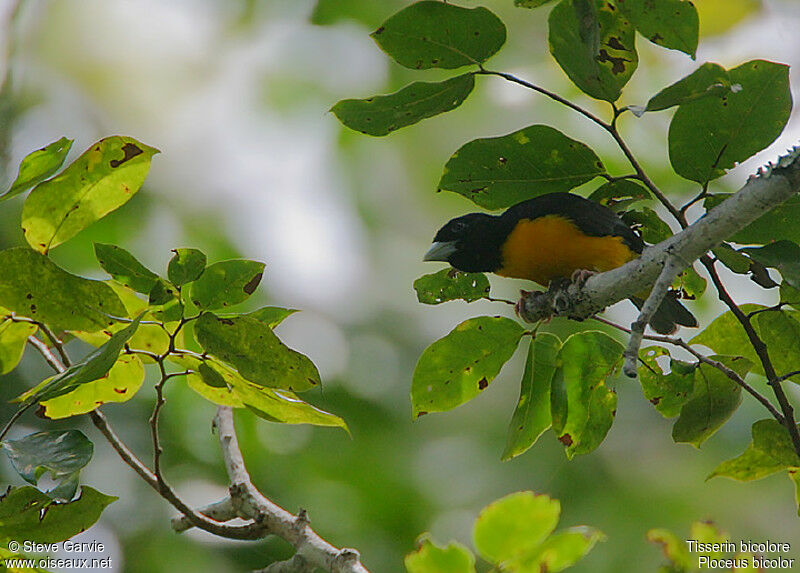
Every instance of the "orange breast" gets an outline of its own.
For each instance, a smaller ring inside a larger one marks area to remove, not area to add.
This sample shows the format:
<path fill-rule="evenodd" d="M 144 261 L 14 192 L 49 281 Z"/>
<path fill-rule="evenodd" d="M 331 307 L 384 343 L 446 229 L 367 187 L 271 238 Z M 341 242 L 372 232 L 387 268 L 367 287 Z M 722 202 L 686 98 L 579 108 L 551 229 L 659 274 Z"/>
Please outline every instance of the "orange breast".
<path fill-rule="evenodd" d="M 622 238 L 616 236 L 596 237 L 584 235 L 574 223 L 560 216 L 550 215 L 531 220 L 524 219 L 519 222 L 509 235 L 502 248 L 502 266 L 495 273 L 502 276 L 531 280 L 546 287 L 553 278 L 568 278 L 577 270 L 606 271 L 620 266 L 637 256 L 624 242 Z"/>

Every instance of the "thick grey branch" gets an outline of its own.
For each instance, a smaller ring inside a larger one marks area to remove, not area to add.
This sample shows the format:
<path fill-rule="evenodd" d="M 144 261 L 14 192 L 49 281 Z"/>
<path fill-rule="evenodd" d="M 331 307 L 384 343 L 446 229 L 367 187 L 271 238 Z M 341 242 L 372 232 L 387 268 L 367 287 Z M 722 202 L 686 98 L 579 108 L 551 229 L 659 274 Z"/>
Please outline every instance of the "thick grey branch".
<path fill-rule="evenodd" d="M 674 256 L 684 268 L 729 237 L 792 196 L 800 190 L 800 161 L 796 160 L 789 165 L 773 171 L 770 175 L 751 178 L 740 191 L 732 195 L 702 218 L 687 228 L 666 240 L 645 250 L 642 256 L 616 269 L 591 276 L 583 285 L 574 283 L 559 291 L 535 292 L 523 298 L 518 305 L 520 317 L 529 322 L 534 322 L 554 316 L 563 316 L 581 320 L 593 315 L 608 306 L 648 288 L 655 282 L 669 256 Z"/>
<path fill-rule="evenodd" d="M 262 571 L 277 572 L 300 572 L 313 570 L 316 566 L 332 573 L 369 573 L 361 563 L 359 553 L 352 549 L 338 549 L 319 537 L 309 526 L 307 514 L 302 510 L 295 516 L 267 499 L 253 484 L 246 469 L 235 431 L 231 407 L 220 406 L 217 411 L 215 422 L 226 468 L 231 482 L 230 491 L 230 498 L 240 517 L 252 520 L 263 528 L 265 534 L 275 534 L 295 546 L 296 554 L 291 560 L 274 564 Z"/>

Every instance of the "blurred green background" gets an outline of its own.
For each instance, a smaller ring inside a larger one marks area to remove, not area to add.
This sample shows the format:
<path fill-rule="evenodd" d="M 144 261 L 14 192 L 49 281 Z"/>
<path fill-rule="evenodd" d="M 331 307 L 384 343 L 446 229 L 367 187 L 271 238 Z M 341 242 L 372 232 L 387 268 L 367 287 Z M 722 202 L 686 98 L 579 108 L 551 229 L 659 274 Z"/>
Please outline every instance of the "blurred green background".
<path fill-rule="evenodd" d="M 303 309 L 276 330 L 287 344 L 309 355 L 321 369 L 325 388 L 306 396 L 314 403 L 345 418 L 353 432 L 278 425 L 237 413 L 241 442 L 251 474 L 264 493 L 289 510 L 307 508 L 314 528 L 331 543 L 358 548 L 371 572 L 398 573 L 418 534 L 429 530 L 440 543 L 453 539 L 469 544 L 473 519 L 485 504 L 512 491 L 531 488 L 562 500 L 562 527 L 589 523 L 609 535 L 574 572 L 654 571 L 661 560 L 660 550 L 644 541 L 647 529 L 666 526 L 685 536 L 692 519 L 714 519 L 736 539 L 800 541 L 791 483 L 781 476 L 749 484 L 704 479 L 719 462 L 740 453 L 748 442 L 750 424 L 766 414 L 748 397 L 733 419 L 699 451 L 670 441 L 671 424 L 655 412 L 634 381 L 619 379 L 617 420 L 604 444 L 595 452 L 567 463 L 561 446 L 548 432 L 529 452 L 508 463 L 499 462 L 523 370 L 521 350 L 480 398 L 454 411 L 411 421 L 408 392 L 415 360 L 424 348 L 468 316 L 510 313 L 507 306 L 485 302 L 427 307 L 418 304 L 411 285 L 417 276 L 440 268 L 420 261 L 436 229 L 449 218 L 475 208 L 460 196 L 434 193 L 442 167 L 454 150 L 473 138 L 503 134 L 534 123 L 547 123 L 592 146 L 613 173 L 624 174 L 623 159 L 603 132 L 557 104 L 495 78 L 481 77 L 471 98 L 457 110 L 378 140 L 345 130 L 327 110 L 339 99 L 393 92 L 410 81 L 442 78 L 442 72 L 411 72 L 389 61 L 367 35 L 404 3 L 396 0 L 70 0 L 1 2 L 0 190 L 9 184 L 23 155 L 65 135 L 76 140 L 70 160 L 106 134 L 128 134 L 160 149 L 144 188 L 126 205 L 51 254 L 71 271 L 101 278 L 92 251 L 92 241 L 119 243 L 155 270 L 164 268 L 174 246 L 204 249 L 211 261 L 240 256 L 266 261 L 268 270 L 254 306 L 268 303 Z M 173 511 L 127 468 L 84 419 L 56 422 L 55 427 L 82 428 L 96 443 L 96 455 L 83 482 L 120 498 L 82 538 L 104 542 L 118 572 L 247 571 L 292 554 L 281 540 L 246 543 L 223 541 L 203 533 L 174 534 L 168 524 Z M 757 57 L 796 65 L 800 60 L 800 4 L 794 0 L 697 0 L 703 33 L 697 59 L 732 66 Z M 226 481 L 211 423 L 214 407 L 177 381 L 169 385 L 163 419 L 167 479 L 193 504 L 202 505 L 224 496 Z M 514 9 L 512 0 L 485 0 L 509 27 L 508 43 L 489 64 L 554 90 L 607 117 L 608 107 L 580 95 L 548 55 L 545 10 Z M 669 112 L 623 120 L 623 131 L 655 181 L 673 197 L 697 193 L 670 171 L 666 148 Z M 639 42 L 641 65 L 625 93 L 623 104 L 637 104 L 698 65 L 687 57 Z M 103 408 L 122 436 L 145 459 L 151 458 L 146 423 L 155 393 L 146 386 L 132 402 Z M 6 418 L 14 409 L 5 402 L 49 374 L 39 357 L 29 353 L 18 370 L 0 378 L 0 416 Z M 713 187 L 733 191 L 751 172 L 800 138 L 800 123 L 795 116 L 778 142 Z M 25 244 L 18 224 L 22 200 L 0 204 L 0 247 Z M 775 299 L 745 278 L 728 276 L 738 301 Z M 705 324 L 721 311 L 711 295 L 693 306 Z M 496 295 L 514 299 L 523 282 L 492 279 Z M 606 314 L 619 322 L 632 320 L 632 306 L 622 302 Z M 586 326 L 555 319 L 546 328 L 562 335 Z M 27 415 L 11 437 L 20 436 L 46 424 Z M 3 482 L 20 484 L 4 457 L 0 463 Z M 78 343 L 69 343 L 75 356 L 87 350 Z"/>

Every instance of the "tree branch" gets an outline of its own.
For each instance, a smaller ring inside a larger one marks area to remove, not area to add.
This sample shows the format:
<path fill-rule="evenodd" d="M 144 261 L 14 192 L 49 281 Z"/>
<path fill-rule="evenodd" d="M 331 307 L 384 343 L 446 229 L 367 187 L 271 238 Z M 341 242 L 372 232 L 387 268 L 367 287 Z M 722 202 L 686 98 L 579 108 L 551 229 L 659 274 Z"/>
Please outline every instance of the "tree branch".
<path fill-rule="evenodd" d="M 240 517 L 249 518 L 262 525 L 265 531 L 279 536 L 294 546 L 297 554 L 286 562 L 275 563 L 261 571 L 271 573 L 312 571 L 316 566 L 332 573 L 369 573 L 361 563 L 359 553 L 353 549 L 338 549 L 325 541 L 311 529 L 306 512 L 302 510 L 295 516 L 267 499 L 253 484 L 246 469 L 235 431 L 231 407 L 219 406 L 214 423 L 219 435 L 219 440 L 230 482 L 230 498 Z"/>
<path fill-rule="evenodd" d="M 655 282 L 669 255 L 675 256 L 681 265 L 687 266 L 724 240 L 796 193 L 800 188 L 800 162 L 796 158 L 787 165 L 774 169 L 770 175 L 751 178 L 740 191 L 732 195 L 702 218 L 687 228 L 659 244 L 646 249 L 640 257 L 618 268 L 591 276 L 582 284 L 573 283 L 564 288 L 545 292 L 535 292 L 523 297 L 518 305 L 520 317 L 527 322 L 535 322 L 554 316 L 562 316 L 582 320 L 623 299 L 628 298 L 649 287 Z"/>
<path fill-rule="evenodd" d="M 624 361 L 623 372 L 628 376 L 634 379 L 637 375 L 637 360 L 645 329 L 656 312 L 675 278 L 683 267 L 678 263 L 678 259 L 670 254 L 666 259 L 660 275 L 641 309 L 638 317 L 631 327 L 631 335 L 626 349 L 624 353 Z"/>

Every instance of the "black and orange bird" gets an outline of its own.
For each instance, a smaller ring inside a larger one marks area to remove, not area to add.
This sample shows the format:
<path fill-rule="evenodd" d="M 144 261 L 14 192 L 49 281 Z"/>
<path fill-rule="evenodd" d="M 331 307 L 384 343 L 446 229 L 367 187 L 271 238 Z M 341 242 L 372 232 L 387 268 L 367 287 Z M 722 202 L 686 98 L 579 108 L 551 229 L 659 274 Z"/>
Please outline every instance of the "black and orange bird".
<path fill-rule="evenodd" d="M 520 202 L 498 216 L 482 213 L 472 213 L 451 220 L 438 231 L 423 261 L 443 261 L 462 272 L 492 272 L 500 276 L 527 279 L 547 287 L 553 279 L 571 278 L 576 271 L 604 272 L 619 267 L 640 255 L 645 243 L 625 222 L 610 209 L 598 203 L 570 193 L 550 193 Z M 666 334 L 674 332 L 678 325 L 697 327 L 697 320 L 675 297 L 668 294 L 650 321 L 650 325 L 657 333 Z M 643 298 L 631 297 L 632 301 L 639 307 L 644 303 Z"/>

